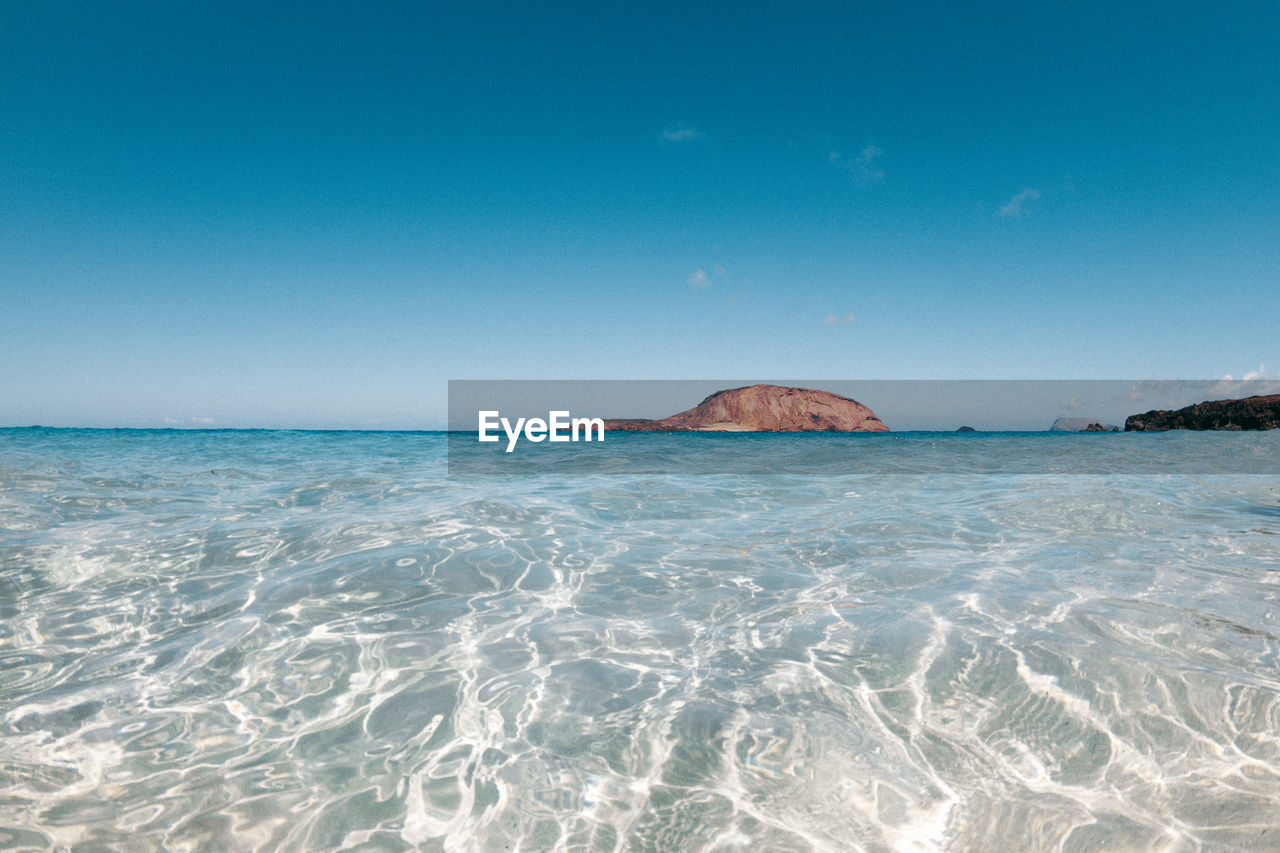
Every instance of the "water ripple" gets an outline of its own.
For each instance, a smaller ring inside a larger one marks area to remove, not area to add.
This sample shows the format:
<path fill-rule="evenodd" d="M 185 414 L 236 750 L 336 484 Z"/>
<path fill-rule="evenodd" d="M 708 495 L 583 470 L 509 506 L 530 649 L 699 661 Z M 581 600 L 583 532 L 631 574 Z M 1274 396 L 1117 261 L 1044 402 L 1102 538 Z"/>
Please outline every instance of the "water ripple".
<path fill-rule="evenodd" d="M 470 484 L 444 478 L 444 438 L 419 434 L 3 432 L 0 448 L 0 846 L 6 849 L 233 850 L 666 850 L 1269 849 L 1280 830 L 1280 658 L 1277 484 L 1268 478 L 1096 476 L 632 476 L 530 477 Z"/>

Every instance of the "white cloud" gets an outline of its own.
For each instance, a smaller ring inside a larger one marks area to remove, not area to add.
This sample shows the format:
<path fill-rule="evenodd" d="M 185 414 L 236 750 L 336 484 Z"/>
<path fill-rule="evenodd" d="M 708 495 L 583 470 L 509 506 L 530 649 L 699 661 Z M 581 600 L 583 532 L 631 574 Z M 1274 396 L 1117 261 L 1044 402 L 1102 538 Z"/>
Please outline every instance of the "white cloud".
<path fill-rule="evenodd" d="M 822 322 L 822 325 L 830 327 L 832 326 L 853 324 L 856 320 L 856 316 L 852 311 L 844 315 L 840 316 L 833 313 L 828 313 Z"/>
<path fill-rule="evenodd" d="M 1272 374 L 1267 371 L 1264 364 L 1259 364 L 1258 369 L 1246 372 L 1237 380 L 1229 373 L 1223 376 L 1221 381 L 1225 382 L 1240 381 L 1249 381 L 1265 379 L 1280 379 L 1280 372 Z"/>
<path fill-rule="evenodd" d="M 1133 385 L 1127 393 L 1117 395 L 1114 399 L 1150 409 L 1175 409 L 1208 400 L 1236 398 L 1280 393 L 1280 372 L 1269 373 L 1262 364 L 1257 370 L 1246 372 L 1239 380 L 1228 374 L 1217 380 L 1144 380 Z"/>
<path fill-rule="evenodd" d="M 1129 391 L 1113 398 L 1118 401 L 1135 401 L 1166 392 L 1171 383 L 1164 380 L 1147 379 L 1131 385 Z"/>
<path fill-rule="evenodd" d="M 677 144 L 694 141 L 704 138 L 707 135 L 702 131 L 687 125 L 679 125 L 671 128 L 664 129 L 660 135 L 661 139 L 667 143 Z"/>
<path fill-rule="evenodd" d="M 858 154 L 852 157 L 848 157 L 838 151 L 832 150 L 828 156 L 828 161 L 852 176 L 859 183 L 867 183 L 880 181 L 884 179 L 885 173 L 876 163 L 877 159 L 885 152 L 875 145 L 868 144 L 862 148 Z"/>
<path fill-rule="evenodd" d="M 1022 216 L 1023 207 L 1024 203 L 1041 197 L 1040 191 L 1030 188 L 1026 188 L 1011 198 L 999 211 L 999 216 L 1006 218 L 1018 218 Z"/>
<path fill-rule="evenodd" d="M 1267 373 L 1265 365 L 1260 364 L 1257 370 L 1247 372 L 1242 376 L 1242 380 L 1248 381 L 1262 379 L 1276 379 L 1280 378 L 1280 371 L 1274 374 Z"/>
<path fill-rule="evenodd" d="M 210 426 L 217 423 L 213 418 L 201 416 L 192 416 L 185 418 L 166 417 L 162 418 L 162 423 L 167 426 L 178 427 L 184 427 L 188 426 L 201 427 Z"/>
<path fill-rule="evenodd" d="M 1268 372 L 1263 364 L 1259 364 L 1258 369 L 1245 372 L 1238 380 L 1233 378 L 1232 374 L 1227 374 L 1210 389 L 1215 397 L 1239 397 L 1280 393 L 1280 371 Z"/>
<path fill-rule="evenodd" d="M 701 268 L 697 269 L 687 277 L 687 283 L 700 288 L 708 288 L 716 281 L 723 283 L 729 283 L 729 275 L 725 267 L 719 264 L 713 264 L 710 273 Z"/>

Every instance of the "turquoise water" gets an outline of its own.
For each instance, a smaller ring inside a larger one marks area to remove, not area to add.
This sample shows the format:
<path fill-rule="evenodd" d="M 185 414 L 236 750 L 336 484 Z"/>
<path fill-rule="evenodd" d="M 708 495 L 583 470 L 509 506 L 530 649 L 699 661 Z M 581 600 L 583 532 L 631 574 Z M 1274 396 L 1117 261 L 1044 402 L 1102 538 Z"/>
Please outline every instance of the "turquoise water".
<path fill-rule="evenodd" d="M 780 474 L 706 461 L 715 458 L 812 459 L 843 451 L 805 436 L 700 437 L 632 436 L 628 451 L 651 464 L 530 477 L 448 468 L 444 435 L 395 433 L 82 431 L 0 430 L 0 849 L 164 850 L 1278 850 L 1280 842 L 1280 433 L 1091 436 L 938 434 L 870 445 L 880 462 Z M 1264 474 L 1216 473 L 1242 448 Z"/>

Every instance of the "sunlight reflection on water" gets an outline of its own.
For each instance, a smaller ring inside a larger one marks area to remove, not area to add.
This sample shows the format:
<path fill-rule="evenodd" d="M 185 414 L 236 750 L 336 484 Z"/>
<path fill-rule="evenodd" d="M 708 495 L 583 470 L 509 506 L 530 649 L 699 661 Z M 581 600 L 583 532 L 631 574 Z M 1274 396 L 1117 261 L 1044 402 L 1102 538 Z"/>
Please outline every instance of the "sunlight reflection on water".
<path fill-rule="evenodd" d="M 445 478 L 445 439 L 440 435 L 3 430 L 0 447 L 0 848 L 23 849 L 93 845 L 127 849 L 895 849 L 1269 848 L 1280 829 L 1280 636 L 1276 613 L 1280 562 L 1280 478 L 1231 476 L 870 474 L 811 476 L 619 474 L 467 480 Z M 1212 456 L 1212 434 L 1161 446 Z M 1031 453 L 1036 444 L 990 442 L 989 454 Z"/>

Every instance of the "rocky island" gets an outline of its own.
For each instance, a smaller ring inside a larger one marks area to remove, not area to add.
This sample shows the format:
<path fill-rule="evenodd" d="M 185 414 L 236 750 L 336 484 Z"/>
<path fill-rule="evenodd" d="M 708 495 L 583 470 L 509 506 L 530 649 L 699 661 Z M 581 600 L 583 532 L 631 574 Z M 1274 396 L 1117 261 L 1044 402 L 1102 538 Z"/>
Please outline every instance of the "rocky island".
<path fill-rule="evenodd" d="M 617 419 L 604 421 L 606 430 L 631 431 L 691 431 L 770 432 L 820 431 L 839 432 L 888 432 L 889 428 L 867 407 L 850 398 L 819 390 L 760 384 L 741 388 L 723 390 L 712 394 L 695 407 L 663 419 Z"/>
<path fill-rule="evenodd" d="M 1129 416 L 1125 423 L 1125 431 L 1210 430 L 1267 430 L 1280 428 L 1280 395 L 1247 397 L 1243 399 L 1208 401 L 1175 410 L 1155 410 Z"/>

